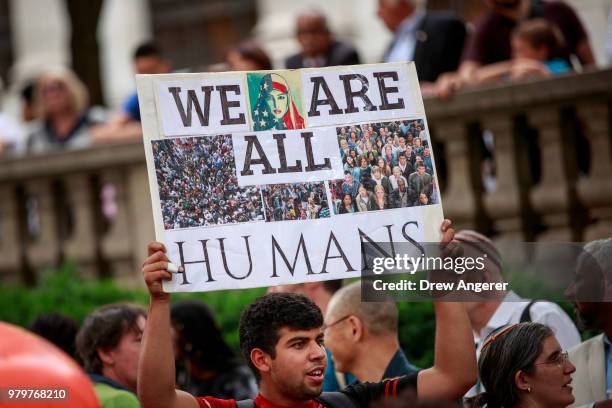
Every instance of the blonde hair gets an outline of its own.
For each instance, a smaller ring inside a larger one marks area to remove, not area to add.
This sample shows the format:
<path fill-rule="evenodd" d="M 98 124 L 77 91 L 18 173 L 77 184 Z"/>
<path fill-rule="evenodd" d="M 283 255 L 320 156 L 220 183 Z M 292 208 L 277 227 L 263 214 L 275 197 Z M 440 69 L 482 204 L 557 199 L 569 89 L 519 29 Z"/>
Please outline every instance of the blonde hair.
<path fill-rule="evenodd" d="M 46 71 L 41 75 L 37 82 L 35 102 L 35 110 L 40 117 L 44 117 L 46 113 L 44 105 L 42 101 L 42 94 L 44 86 L 47 82 L 57 81 L 63 84 L 70 99 L 72 107 L 76 112 L 80 112 L 86 109 L 89 104 L 89 94 L 87 89 L 83 82 L 79 79 L 75 73 L 67 68 L 61 67 L 57 67 Z"/>

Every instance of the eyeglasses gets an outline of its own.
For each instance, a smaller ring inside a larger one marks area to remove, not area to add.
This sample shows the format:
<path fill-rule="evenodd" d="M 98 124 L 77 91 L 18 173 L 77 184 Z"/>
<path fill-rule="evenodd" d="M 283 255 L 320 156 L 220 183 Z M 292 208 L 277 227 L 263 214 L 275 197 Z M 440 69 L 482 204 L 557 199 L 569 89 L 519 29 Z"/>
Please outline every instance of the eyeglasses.
<path fill-rule="evenodd" d="M 323 324 L 322 328 L 321 326 L 321 331 L 323 332 L 328 328 L 336 325 L 347 319 L 352 315 L 349 314 L 339 319 L 332 323 L 328 324 Z"/>
<path fill-rule="evenodd" d="M 554 359 L 550 359 L 549 361 L 538 363 L 533 364 L 535 365 L 545 365 L 552 364 L 556 365 L 560 367 L 564 366 L 569 360 L 569 356 L 567 351 L 565 352 L 559 353 Z"/>

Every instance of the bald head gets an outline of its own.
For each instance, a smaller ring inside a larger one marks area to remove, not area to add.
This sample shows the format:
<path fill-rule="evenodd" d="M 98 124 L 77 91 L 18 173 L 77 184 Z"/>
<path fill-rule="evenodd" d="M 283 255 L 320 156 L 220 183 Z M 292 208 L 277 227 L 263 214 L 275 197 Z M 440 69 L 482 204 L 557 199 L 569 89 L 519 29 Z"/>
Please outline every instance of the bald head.
<path fill-rule="evenodd" d="M 296 24 L 297 38 L 301 46 L 303 55 L 307 57 L 318 57 L 326 54 L 331 44 L 331 35 L 326 18 L 322 13 L 316 10 L 306 10 L 298 15 Z"/>
<path fill-rule="evenodd" d="M 403 20 L 409 17 L 416 10 L 415 1 L 417 0 L 378 0 L 378 15 L 390 31 L 395 32 Z"/>
<path fill-rule="evenodd" d="M 297 26 L 299 31 L 300 26 L 307 25 L 310 27 L 315 28 L 322 31 L 329 31 L 326 17 L 318 10 L 310 9 L 311 10 L 306 10 L 300 13 L 297 18 Z"/>
<path fill-rule="evenodd" d="M 396 306 L 392 301 L 380 302 L 362 302 L 361 297 L 361 285 L 370 283 L 365 282 L 355 282 L 339 290 L 332 298 L 328 307 L 328 313 L 329 321 L 334 321 L 349 315 L 353 315 L 357 317 L 362 321 L 368 332 L 375 336 L 397 334 L 398 320 L 398 311 Z"/>
<path fill-rule="evenodd" d="M 476 231 L 467 229 L 465 230 L 461 230 L 456 233 L 454 239 L 460 243 L 464 252 L 464 256 L 471 256 L 476 257 L 484 255 L 487 259 L 486 264 L 486 268 L 496 281 L 501 280 L 502 264 L 502 258 L 500 253 L 491 239 Z"/>

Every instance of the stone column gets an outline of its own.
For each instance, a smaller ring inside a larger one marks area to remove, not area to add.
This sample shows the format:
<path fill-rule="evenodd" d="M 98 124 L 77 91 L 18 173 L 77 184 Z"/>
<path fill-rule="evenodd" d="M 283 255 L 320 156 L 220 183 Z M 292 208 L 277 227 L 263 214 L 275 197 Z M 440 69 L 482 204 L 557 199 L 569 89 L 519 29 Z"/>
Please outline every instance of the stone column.
<path fill-rule="evenodd" d="M 471 153 L 469 139 L 465 122 L 458 120 L 443 120 L 434 124 L 436 138 L 444 142 L 446 157 L 435 156 L 436 162 L 447 160 L 448 176 L 446 189 L 441 195 L 444 208 L 445 216 L 453 221 L 454 229 L 478 229 L 478 220 L 483 214 L 482 202 L 480 198 L 480 186 L 474 184 L 480 182 L 472 177 L 473 157 Z"/>
<path fill-rule="evenodd" d="M 541 150 L 540 158 L 542 173 L 539 184 L 533 188 L 530 194 L 533 207 L 541 216 L 542 220 L 547 227 L 547 231 L 538 235 L 537 241 L 574 241 L 578 238 L 571 228 L 572 218 L 572 210 L 578 204 L 572 180 L 575 176 L 575 160 L 569 160 L 573 152 L 568 151 L 573 144 L 564 139 L 561 133 L 559 111 L 557 106 L 544 106 L 529 110 L 529 120 L 532 125 L 536 126 L 539 132 L 539 143 Z"/>
<path fill-rule="evenodd" d="M 119 279 L 132 273 L 133 269 L 133 259 L 132 254 L 135 249 L 133 245 L 132 235 L 132 231 L 137 220 L 133 219 L 129 211 L 127 183 L 126 175 L 123 169 L 109 169 L 104 172 L 101 177 L 101 186 L 109 185 L 114 188 L 114 197 L 110 197 L 116 203 L 116 211 L 113 218 L 110 221 L 109 229 L 101 240 L 101 252 L 103 257 L 108 263 L 111 270 L 105 272 L 110 273 L 115 277 Z"/>
<path fill-rule="evenodd" d="M 128 185 L 129 191 L 129 210 L 131 215 L 131 235 L 133 256 L 132 263 L 132 270 L 121 277 L 129 284 L 134 285 L 144 285 L 142 278 L 141 271 L 142 263 L 147 255 L 146 250 L 147 243 L 156 239 L 155 235 L 148 176 L 146 165 L 144 163 L 128 167 L 129 181 Z"/>
<path fill-rule="evenodd" d="M 590 216 L 595 222 L 586 228 L 583 234 L 583 240 L 588 241 L 612 236 L 612 183 L 610 179 L 612 175 L 612 131 L 609 125 L 609 108 L 605 101 L 582 102 L 578 108 L 579 115 L 583 119 L 586 126 L 586 135 L 590 143 L 591 160 L 588 177 L 580 179 L 577 184 L 578 193 L 581 200 L 587 208 Z"/>
<path fill-rule="evenodd" d="M 495 191 L 485 193 L 484 202 L 487 212 L 492 219 L 495 227 L 499 234 L 496 240 L 501 241 L 511 240 L 521 241 L 526 239 L 523 223 L 523 217 L 528 207 L 526 195 L 522 188 L 519 176 L 520 172 L 519 166 L 518 147 L 513 132 L 513 120 L 510 112 L 495 112 L 487 115 L 482 121 L 482 128 L 491 131 L 494 136 L 494 158 L 497 182 Z"/>
<path fill-rule="evenodd" d="M 21 280 L 19 274 L 21 263 L 20 256 L 21 252 L 19 235 L 18 212 L 17 204 L 15 194 L 15 186 L 10 184 L 2 184 L 0 187 L 0 197 L 3 197 L 0 201 L 0 280 L 3 282 L 17 282 Z"/>
<path fill-rule="evenodd" d="M 91 277 L 96 277 L 96 231 L 94 223 L 94 207 L 96 203 L 92 195 L 92 190 L 89 176 L 85 174 L 74 174 L 66 177 L 65 182 L 65 186 L 67 194 L 67 201 L 71 208 L 74 218 L 74 227 L 72 233 L 64 243 L 63 251 L 67 259 L 76 261 L 78 266 L 78 271 L 80 276 Z"/>
<path fill-rule="evenodd" d="M 57 266 L 60 246 L 60 241 L 57 235 L 58 230 L 57 227 L 56 214 L 52 186 L 52 181 L 49 179 L 37 179 L 29 181 L 26 187 L 26 194 L 30 197 L 32 203 L 36 203 L 36 208 L 34 212 L 38 218 L 39 232 L 35 237 L 28 240 L 26 251 L 27 261 L 35 271 L 45 267 Z"/>

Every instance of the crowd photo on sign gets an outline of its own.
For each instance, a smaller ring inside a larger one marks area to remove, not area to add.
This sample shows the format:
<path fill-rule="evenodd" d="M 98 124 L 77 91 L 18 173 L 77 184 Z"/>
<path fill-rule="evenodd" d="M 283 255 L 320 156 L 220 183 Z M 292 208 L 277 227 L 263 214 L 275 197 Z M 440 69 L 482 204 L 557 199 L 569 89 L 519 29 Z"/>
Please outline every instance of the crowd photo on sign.
<path fill-rule="evenodd" d="M 262 186 L 262 191 L 264 199 L 266 221 L 300 220 L 326 218 L 330 217 L 330 212 L 326 197 L 325 186 L 323 182 L 316 183 L 305 183 L 279 184 Z"/>
<path fill-rule="evenodd" d="M 231 135 L 220 135 L 212 137 L 192 137 L 153 141 L 152 145 L 155 159 L 155 168 L 165 229 L 174 229 L 239 223 L 252 221 L 263 220 L 263 214 L 260 188 L 256 186 L 239 187 L 235 169 Z"/>
<path fill-rule="evenodd" d="M 423 119 L 377 123 L 372 123 L 338 127 L 337 135 L 344 172 L 344 179 L 329 182 L 335 215 L 339 214 L 419 206 L 439 203 L 437 183 L 433 163 L 430 141 Z"/>

